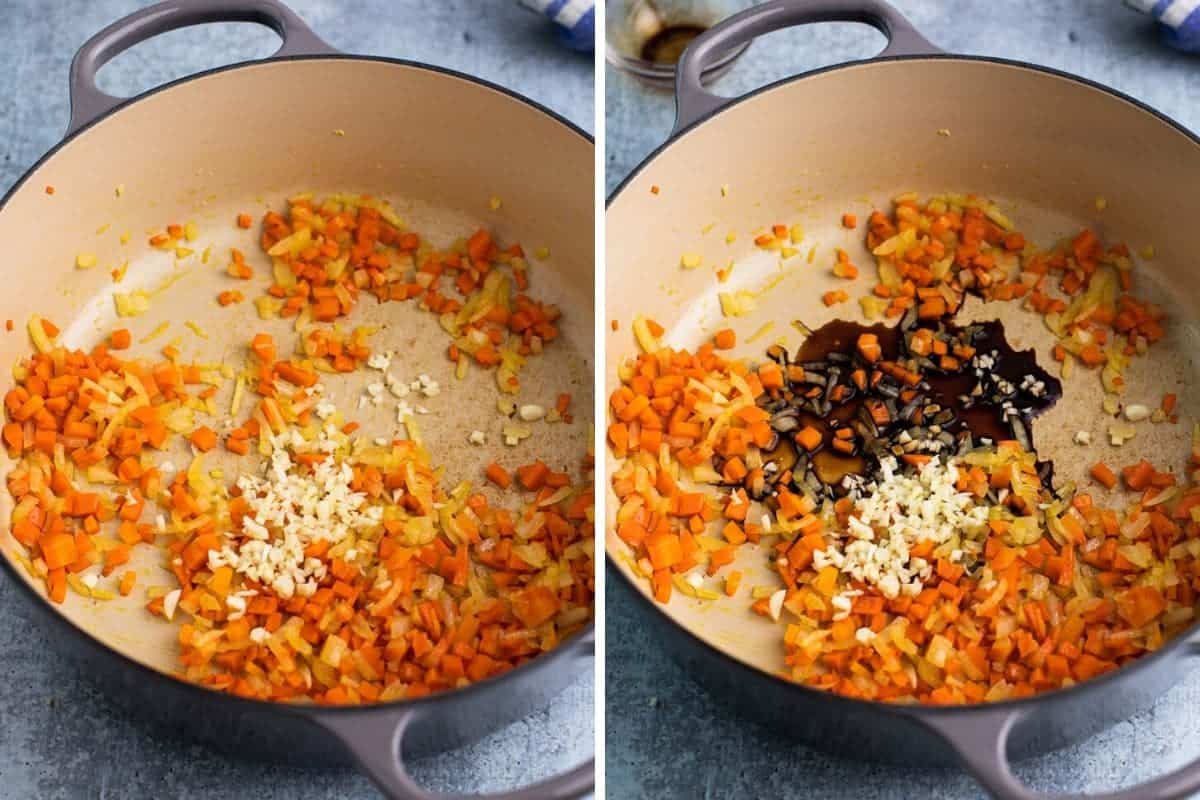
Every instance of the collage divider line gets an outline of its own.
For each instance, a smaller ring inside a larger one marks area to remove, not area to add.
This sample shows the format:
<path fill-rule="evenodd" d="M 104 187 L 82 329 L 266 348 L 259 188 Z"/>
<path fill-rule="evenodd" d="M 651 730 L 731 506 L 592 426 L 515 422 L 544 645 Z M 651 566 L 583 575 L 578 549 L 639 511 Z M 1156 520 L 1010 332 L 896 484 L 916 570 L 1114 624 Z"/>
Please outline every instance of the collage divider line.
<path fill-rule="evenodd" d="M 595 8 L 594 85 L 594 201 L 595 291 L 593 303 L 594 315 L 594 479 L 595 586 L 594 605 L 595 628 L 594 691 L 595 782 L 594 798 L 606 798 L 605 775 L 605 708 L 606 596 L 605 587 L 606 481 L 604 477 L 605 450 L 605 344 L 606 296 L 605 165 L 606 161 L 604 32 L 606 8 L 604 0 L 597 0 Z"/>

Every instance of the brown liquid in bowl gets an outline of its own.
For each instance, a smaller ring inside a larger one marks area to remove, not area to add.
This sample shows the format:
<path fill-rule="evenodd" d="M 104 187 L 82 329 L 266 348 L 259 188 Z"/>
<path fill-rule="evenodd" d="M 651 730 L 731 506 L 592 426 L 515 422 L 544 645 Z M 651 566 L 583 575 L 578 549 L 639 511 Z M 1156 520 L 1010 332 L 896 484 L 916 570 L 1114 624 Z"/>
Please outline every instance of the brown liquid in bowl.
<path fill-rule="evenodd" d="M 700 26 L 686 25 L 669 25 L 661 30 L 642 45 L 641 52 L 641 58 L 654 63 L 671 64 L 677 63 L 688 45 L 698 36 L 705 32 L 706 28 Z"/>

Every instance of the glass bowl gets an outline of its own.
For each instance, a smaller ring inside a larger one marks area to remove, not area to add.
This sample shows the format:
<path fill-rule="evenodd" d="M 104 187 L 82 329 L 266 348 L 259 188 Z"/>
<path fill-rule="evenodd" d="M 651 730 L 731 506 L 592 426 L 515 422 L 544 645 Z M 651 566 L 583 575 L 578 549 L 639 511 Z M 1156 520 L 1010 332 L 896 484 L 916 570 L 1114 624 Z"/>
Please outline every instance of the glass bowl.
<path fill-rule="evenodd" d="M 753 4 L 752 0 L 609 0 L 606 7 L 606 60 L 615 67 L 654 87 L 668 89 L 674 86 L 676 62 L 686 46 L 693 38 L 727 17 Z M 702 81 L 707 84 L 724 74 L 750 44 L 746 43 L 724 53 L 702 69 Z"/>

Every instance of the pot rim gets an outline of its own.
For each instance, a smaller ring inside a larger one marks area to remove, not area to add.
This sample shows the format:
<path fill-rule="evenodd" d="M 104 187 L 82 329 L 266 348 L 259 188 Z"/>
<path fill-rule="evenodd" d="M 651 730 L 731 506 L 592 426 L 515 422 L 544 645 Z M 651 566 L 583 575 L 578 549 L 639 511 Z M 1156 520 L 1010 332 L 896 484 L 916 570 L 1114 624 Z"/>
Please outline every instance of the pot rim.
<path fill-rule="evenodd" d="M 766 678 L 779 688 L 797 697 L 841 704 L 844 709 L 868 710 L 909 717 L 966 715 L 991 711 L 1027 712 L 1049 701 L 1065 701 L 1114 684 L 1164 659 L 1178 657 L 1190 635 L 1200 630 L 1200 619 L 1159 648 L 1117 669 L 1067 687 L 1022 698 L 962 705 L 896 704 L 856 698 L 819 690 L 784 678 L 755 666 L 708 642 L 660 608 L 620 567 L 607 545 L 607 524 L 606 519 L 606 562 L 625 584 L 646 612 L 661 615 L 696 644 L 722 658 L 728 666 L 749 677 Z M 681 130 L 674 132 L 629 172 L 607 197 L 605 205 L 606 213 L 633 180 L 672 145 L 695 128 L 757 96 L 807 78 L 847 68 L 880 63 L 918 61 L 970 61 L 1013 67 L 1069 80 L 1130 104 L 1187 137 L 1196 147 L 1200 158 L 1200 136 L 1166 114 L 1119 90 L 1088 78 L 1050 67 L 1019 60 L 999 57 L 945 53 L 932 53 L 860 59 L 815 69 L 781 79 L 752 90 L 703 115 Z"/>
<path fill-rule="evenodd" d="M 152 668 L 112 647 L 58 611 L 54 605 L 23 578 L 9 558 L 0 555 L 0 567 L 29 599 L 85 640 L 148 680 L 162 680 L 197 698 L 226 703 L 245 712 L 271 710 L 313 719 L 328 716 L 417 712 L 457 698 L 467 702 L 477 695 L 481 696 L 521 675 L 550 668 L 565 660 L 585 656 L 589 641 L 595 641 L 595 614 L 584 628 L 561 642 L 557 647 L 503 673 L 461 688 L 448 690 L 413 699 L 361 705 L 325 705 L 286 703 L 246 698 L 205 687 L 173 674 Z M 38 170 L 68 144 L 81 137 L 93 127 L 129 106 L 185 83 L 226 72 L 287 62 L 310 61 L 366 61 L 413 68 L 459 79 L 500 93 L 549 117 L 594 147 L 594 137 L 572 121 L 542 104 L 512 89 L 454 69 L 405 59 L 382 56 L 330 53 L 261 58 L 224 65 L 178 78 L 126 99 L 59 140 L 20 176 L 0 199 L 0 213 Z"/>
<path fill-rule="evenodd" d="M 606 211 L 618 199 L 630 182 L 649 166 L 655 159 L 679 139 L 697 127 L 759 95 L 801 80 L 852 67 L 895 62 L 922 61 L 962 61 L 987 63 L 1013 67 L 1069 80 L 1126 102 L 1158 119 L 1200 146 L 1200 134 L 1194 132 L 1163 112 L 1132 96 L 1098 81 L 1051 67 L 1020 60 L 1000 57 L 949 53 L 926 53 L 907 55 L 883 56 L 855 60 L 813 69 L 766 84 L 737 97 L 730 98 L 721 106 L 704 114 L 681 130 L 673 132 L 638 163 L 616 186 L 607 196 L 605 204 Z"/>

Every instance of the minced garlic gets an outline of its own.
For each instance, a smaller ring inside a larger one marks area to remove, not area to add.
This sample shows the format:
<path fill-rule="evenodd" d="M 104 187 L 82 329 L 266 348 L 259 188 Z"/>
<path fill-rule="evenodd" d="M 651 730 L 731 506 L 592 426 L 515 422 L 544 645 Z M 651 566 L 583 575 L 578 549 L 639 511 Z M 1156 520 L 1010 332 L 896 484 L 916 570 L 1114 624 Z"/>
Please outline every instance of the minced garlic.
<path fill-rule="evenodd" d="M 282 598 L 313 595 L 328 567 L 319 559 L 305 555 L 305 550 L 313 541 L 324 540 L 336 543 L 355 533 L 379 525 L 382 519 L 382 507 L 368 505 L 366 493 L 351 491 L 353 472 L 348 464 L 336 460 L 332 455 L 338 444 L 325 429 L 312 445 L 294 428 L 270 439 L 273 451 L 263 476 L 241 475 L 237 482 L 249 506 L 240 531 L 234 531 L 220 550 L 209 551 L 209 568 L 214 569 L 227 565 L 250 579 L 267 585 Z M 312 448 L 319 452 L 330 453 L 330 457 L 316 463 L 311 470 L 302 470 L 292 461 L 291 452 L 298 447 Z"/>
<path fill-rule="evenodd" d="M 986 530 L 989 508 L 979 504 L 971 494 L 957 490 L 958 471 L 955 458 L 943 463 L 935 456 L 915 475 L 901 474 L 896 459 L 889 456 L 881 459 L 879 480 L 864 485 L 861 480 L 852 482 L 851 491 L 855 504 L 846 530 L 826 550 L 813 553 L 817 568 L 829 564 L 856 580 L 874 584 L 886 597 L 893 598 L 901 594 L 915 597 L 924 587 L 924 581 L 932 575 L 933 566 L 926 559 L 911 556 L 910 549 L 924 539 L 940 544 L 956 536 L 976 536 Z"/>

